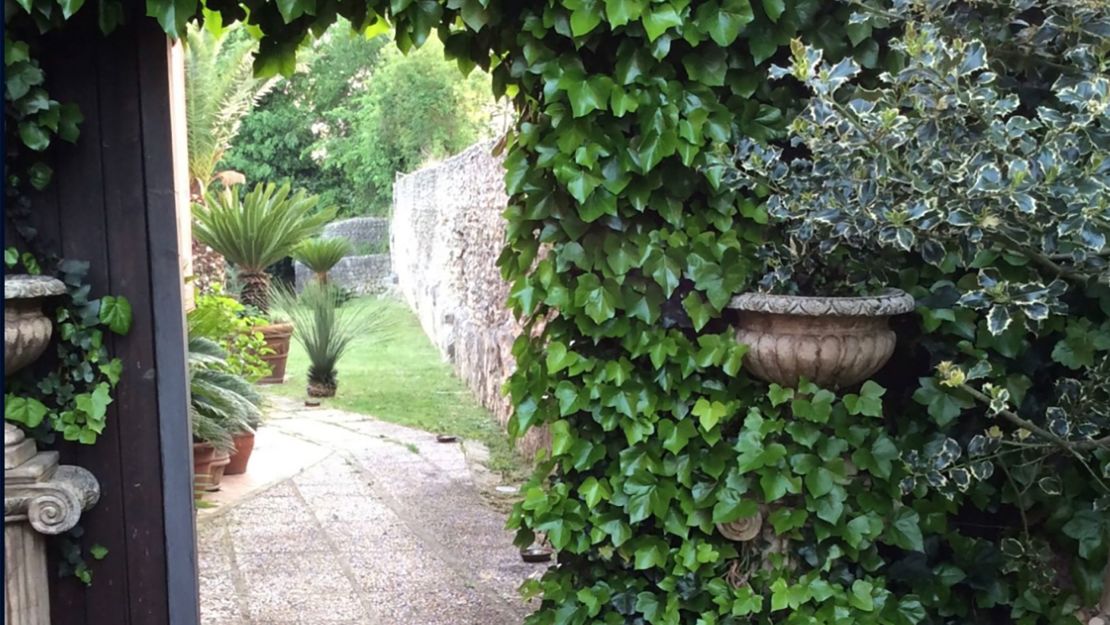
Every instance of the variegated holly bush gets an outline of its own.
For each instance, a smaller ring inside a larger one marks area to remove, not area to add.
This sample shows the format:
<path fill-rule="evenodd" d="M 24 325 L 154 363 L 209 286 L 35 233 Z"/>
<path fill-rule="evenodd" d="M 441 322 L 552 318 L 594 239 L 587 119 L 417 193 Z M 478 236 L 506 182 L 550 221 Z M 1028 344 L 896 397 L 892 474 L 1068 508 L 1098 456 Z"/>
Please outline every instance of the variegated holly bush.
<path fill-rule="evenodd" d="M 1084 1 L 989 0 L 975 3 L 898 1 L 855 3 L 854 28 L 886 28 L 898 58 L 882 71 L 868 71 L 853 59 L 830 56 L 818 46 L 795 39 L 788 64 L 771 68 L 770 79 L 804 86 L 809 100 L 783 140 L 764 142 L 741 136 L 723 177 L 732 188 L 763 196 L 775 235 L 759 254 L 766 270 L 759 287 L 770 291 L 812 294 L 860 293 L 897 285 L 918 296 L 920 325 L 904 328 L 903 370 L 936 371 L 900 389 L 890 384 L 888 402 L 899 392 L 926 411 L 895 440 L 907 472 L 900 485 L 917 510 L 936 504 L 934 532 L 948 537 L 911 566 L 946 577 L 958 587 L 967 582 L 966 568 L 953 569 L 954 533 L 977 538 L 966 547 L 997 562 L 1005 592 L 983 586 L 985 601 L 1016 622 L 1072 622 L 1110 611 L 1108 550 L 1110 531 L 1110 302 L 1107 237 L 1110 226 L 1110 4 Z"/>

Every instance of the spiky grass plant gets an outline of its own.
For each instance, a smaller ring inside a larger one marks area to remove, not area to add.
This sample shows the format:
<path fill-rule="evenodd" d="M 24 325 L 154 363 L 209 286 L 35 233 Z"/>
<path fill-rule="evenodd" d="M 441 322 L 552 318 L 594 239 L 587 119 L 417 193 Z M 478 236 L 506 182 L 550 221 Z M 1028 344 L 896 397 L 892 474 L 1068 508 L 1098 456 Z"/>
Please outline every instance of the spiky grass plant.
<path fill-rule="evenodd" d="M 260 183 L 242 198 L 236 189 L 224 189 L 206 195 L 206 202 L 193 204 L 194 232 L 196 238 L 221 254 L 230 262 L 238 266 L 242 282 L 241 301 L 265 313 L 269 310 L 270 277 L 265 271 L 268 266 L 290 255 L 299 243 L 318 234 L 326 223 L 333 219 L 336 211 L 334 206 L 315 211 L 319 198 L 302 190 L 293 193 L 288 183 L 279 187 L 272 183 Z"/>
<path fill-rule="evenodd" d="M 319 237 L 302 241 L 293 251 L 293 257 L 314 272 L 319 283 L 324 284 L 328 283 L 328 272 L 343 258 L 349 255 L 353 248 L 349 240 L 341 237 Z"/>
<path fill-rule="evenodd" d="M 250 383 L 240 376 L 225 371 L 227 354 L 218 343 L 209 339 L 193 337 L 189 341 L 190 412 L 194 438 L 212 445 L 219 450 L 230 451 L 234 449 L 233 434 L 254 429 L 260 425 L 262 416 L 260 408 L 263 399 Z"/>
<path fill-rule="evenodd" d="M 295 328 L 293 337 L 307 353 L 310 364 L 307 374 L 307 392 L 311 397 L 334 397 L 337 387 L 337 364 L 357 336 L 369 336 L 384 340 L 388 338 L 390 325 L 385 317 L 376 313 L 378 307 L 373 302 L 362 300 L 346 302 L 341 290 L 330 285 L 313 283 L 306 286 L 299 296 L 284 288 L 275 289 L 273 296 L 275 307 L 294 323 Z"/>

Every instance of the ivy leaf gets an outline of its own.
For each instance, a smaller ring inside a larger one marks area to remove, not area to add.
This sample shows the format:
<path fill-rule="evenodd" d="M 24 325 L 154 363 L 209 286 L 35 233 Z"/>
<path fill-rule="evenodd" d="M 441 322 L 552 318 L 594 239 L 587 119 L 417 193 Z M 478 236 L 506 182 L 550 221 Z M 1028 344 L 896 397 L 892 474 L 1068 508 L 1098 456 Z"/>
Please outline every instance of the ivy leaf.
<path fill-rule="evenodd" d="M 596 28 L 602 22 L 602 14 L 599 8 L 596 7 L 594 3 L 588 3 L 583 7 L 572 12 L 570 20 L 572 34 L 576 37 L 584 36 Z"/>
<path fill-rule="evenodd" d="M 5 420 L 16 423 L 21 423 L 30 428 L 34 428 L 42 423 L 48 411 L 47 407 L 40 401 L 34 398 L 17 396 L 9 393 L 5 397 Z"/>
<path fill-rule="evenodd" d="M 762 6 L 768 17 L 771 21 L 777 23 L 785 10 L 785 0 L 762 0 Z"/>
<path fill-rule="evenodd" d="M 585 480 L 579 488 L 579 490 L 590 509 L 594 509 L 602 500 L 609 500 L 612 495 L 611 489 L 609 488 L 607 480 L 600 481 L 596 478 L 592 476 Z"/>
<path fill-rule="evenodd" d="M 593 111 L 606 108 L 613 85 L 612 80 L 606 76 L 594 76 L 587 79 L 574 81 L 567 86 L 567 95 L 570 101 L 572 111 L 575 118 L 583 117 Z"/>
<path fill-rule="evenodd" d="M 1079 545 L 1079 555 L 1083 558 L 1088 558 L 1097 553 L 1107 539 L 1107 525 L 1106 516 L 1092 510 L 1082 510 L 1074 515 L 1062 528 L 1065 535 L 1078 541 Z"/>
<path fill-rule="evenodd" d="M 711 402 L 704 398 L 699 398 L 691 412 L 695 416 L 699 417 L 699 423 L 706 431 L 710 430 L 718 424 L 728 413 L 728 409 L 723 403 L 716 401 Z"/>
<path fill-rule="evenodd" d="M 176 37 L 183 34 L 188 20 L 197 13 L 197 0 L 146 0 L 147 16 L 155 18 L 163 30 L 169 35 Z"/>
<path fill-rule="evenodd" d="M 644 0 L 605 0 L 605 8 L 607 19 L 611 26 L 615 28 L 626 24 L 631 21 L 640 19 L 647 2 Z"/>
<path fill-rule="evenodd" d="M 948 393 L 945 389 L 940 388 L 933 378 L 920 378 L 921 385 L 914 394 L 913 399 L 918 403 L 927 407 L 929 415 L 942 427 L 947 425 L 960 415 L 963 410 L 969 408 L 973 405 L 971 401 Z"/>
<path fill-rule="evenodd" d="M 682 19 L 671 3 L 667 2 L 660 5 L 656 5 L 653 9 L 643 14 L 641 19 L 649 41 L 653 42 L 670 28 L 682 25 Z"/>
<path fill-rule="evenodd" d="M 911 551 L 924 551 L 923 540 L 918 513 L 911 508 L 902 506 L 893 513 L 892 520 L 883 536 L 885 541 L 903 549 Z"/>
<path fill-rule="evenodd" d="M 45 150 L 50 145 L 50 138 L 48 133 L 38 124 L 32 121 L 24 121 L 19 124 L 19 135 L 21 140 L 25 146 L 32 150 L 40 152 Z"/>
<path fill-rule="evenodd" d="M 94 544 L 89 550 L 90 555 L 96 560 L 102 560 L 106 557 L 109 552 L 108 548 L 107 548 L 100 544 Z"/>
<path fill-rule="evenodd" d="M 122 297 L 104 296 L 101 300 L 99 319 L 104 324 L 113 332 L 120 335 L 126 335 L 130 329 L 132 321 L 132 308 L 128 300 Z"/>
<path fill-rule="evenodd" d="M 83 6 L 85 0 L 60 0 L 58 2 L 62 9 L 63 18 L 68 20 L 71 17 Z"/>
<path fill-rule="evenodd" d="M 725 0 L 722 5 L 714 2 L 705 3 L 699 7 L 695 15 L 697 23 L 705 28 L 713 41 L 723 48 L 732 44 L 737 38 L 743 27 L 754 20 L 754 15 L 749 0 Z"/>
<path fill-rule="evenodd" d="M 853 607 L 866 612 L 870 612 L 874 610 L 874 603 L 872 595 L 873 587 L 871 583 L 861 579 L 858 579 L 853 582 L 849 599 L 849 604 Z"/>

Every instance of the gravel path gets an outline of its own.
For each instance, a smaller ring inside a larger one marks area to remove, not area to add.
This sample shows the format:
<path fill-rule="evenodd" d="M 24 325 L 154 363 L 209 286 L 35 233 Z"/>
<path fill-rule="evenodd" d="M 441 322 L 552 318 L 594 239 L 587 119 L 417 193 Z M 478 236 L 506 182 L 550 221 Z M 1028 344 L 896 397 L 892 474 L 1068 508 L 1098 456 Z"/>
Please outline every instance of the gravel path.
<path fill-rule="evenodd" d="M 466 450 L 481 451 L 460 445 L 437 443 L 431 434 L 336 410 L 299 408 L 289 401 L 279 399 L 266 428 L 320 447 L 323 459 L 295 474 L 241 500 L 201 515 L 198 524 L 202 625 L 363 625 L 508 625 L 521 623 L 529 608 L 516 592 L 523 579 L 542 574 L 543 566 L 523 563 L 504 524 L 505 514 L 492 508 L 483 493 L 490 484 L 479 466 L 467 462 Z"/>

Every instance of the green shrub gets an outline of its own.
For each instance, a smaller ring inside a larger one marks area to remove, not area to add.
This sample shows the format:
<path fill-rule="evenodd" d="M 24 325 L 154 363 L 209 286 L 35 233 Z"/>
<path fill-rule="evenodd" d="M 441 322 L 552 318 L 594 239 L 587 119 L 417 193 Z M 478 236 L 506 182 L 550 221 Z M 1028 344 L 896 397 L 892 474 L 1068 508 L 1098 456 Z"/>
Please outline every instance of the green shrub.
<path fill-rule="evenodd" d="M 260 409 L 262 399 L 251 383 L 240 376 L 227 372 L 224 364 L 228 354 L 214 341 L 203 338 L 190 338 L 189 345 L 190 415 L 195 440 L 209 443 L 219 450 L 232 451 L 234 447 L 232 436 L 237 432 L 252 431 L 260 425 L 262 416 Z"/>
<path fill-rule="evenodd" d="M 273 352 L 266 344 L 263 335 L 254 328 L 268 324 L 266 318 L 249 315 L 244 306 L 232 298 L 213 293 L 197 296 L 194 309 L 187 314 L 188 335 L 192 338 L 201 338 L 216 341 L 227 354 L 224 368 L 228 372 L 254 382 L 270 374 L 270 366 L 260 357 Z"/>

